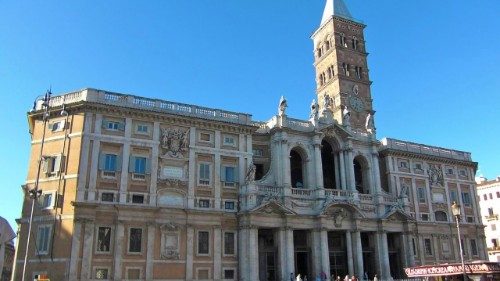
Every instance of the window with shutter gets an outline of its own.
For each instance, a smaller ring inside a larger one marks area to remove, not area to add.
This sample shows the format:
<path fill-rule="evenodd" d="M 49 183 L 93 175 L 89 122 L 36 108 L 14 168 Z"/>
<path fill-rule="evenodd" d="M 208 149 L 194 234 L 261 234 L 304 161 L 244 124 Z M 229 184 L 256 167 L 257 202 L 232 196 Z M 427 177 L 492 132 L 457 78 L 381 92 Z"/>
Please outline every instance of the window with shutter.
<path fill-rule="evenodd" d="M 44 255 L 48 254 L 49 250 L 50 242 L 50 234 L 52 227 L 49 225 L 43 225 L 38 227 L 36 243 L 37 255 Z"/>

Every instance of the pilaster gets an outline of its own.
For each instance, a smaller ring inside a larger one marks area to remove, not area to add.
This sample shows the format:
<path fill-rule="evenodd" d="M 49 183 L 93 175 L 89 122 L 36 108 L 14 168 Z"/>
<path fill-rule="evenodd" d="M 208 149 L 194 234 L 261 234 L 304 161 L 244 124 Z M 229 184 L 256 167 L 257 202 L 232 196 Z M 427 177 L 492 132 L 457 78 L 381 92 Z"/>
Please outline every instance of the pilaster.
<path fill-rule="evenodd" d="M 122 165 L 120 183 L 120 189 L 119 193 L 120 199 L 120 203 L 126 203 L 128 185 L 129 167 L 130 147 L 131 149 L 130 143 L 132 124 L 132 118 L 126 118 L 125 127 L 125 140 L 123 144 L 122 161 Z"/>
<path fill-rule="evenodd" d="M 157 144 L 153 145 L 152 150 L 151 167 L 151 171 L 150 188 L 149 186 L 150 194 L 150 202 L 149 200 L 150 205 L 154 206 L 156 205 L 157 187 L 158 174 L 159 162 L 159 149 L 160 129 L 159 122 L 154 122 L 153 129 L 153 140 L 155 143 L 158 142 Z"/>
<path fill-rule="evenodd" d="M 154 223 L 150 221 L 147 225 L 147 238 L 148 240 L 146 241 L 147 245 L 146 260 L 146 267 L 145 276 L 146 280 L 153 280 L 153 266 L 155 243 L 155 235 L 156 227 Z"/>
<path fill-rule="evenodd" d="M 188 196 L 188 208 L 193 210 L 194 206 L 195 189 L 196 181 L 196 155 L 194 149 L 196 145 L 196 127 L 190 127 L 190 138 L 189 161 L 189 173 Z"/>
<path fill-rule="evenodd" d="M 122 276 L 122 265 L 123 247 L 125 235 L 123 221 L 118 221 L 116 225 L 115 239 L 114 264 L 114 280 L 118 281 L 123 279 Z M 123 162 L 127 162 L 129 161 L 125 161 Z"/>
<path fill-rule="evenodd" d="M 221 279 L 222 261 L 222 256 L 221 235 L 221 229 L 218 225 L 217 227 L 214 227 L 213 232 L 214 233 L 213 237 L 214 241 L 213 240 L 214 250 L 214 259 L 213 270 L 214 274 L 213 276 L 215 280 L 217 280 Z"/>
<path fill-rule="evenodd" d="M 93 248 L 93 244 L 94 222 L 86 219 L 84 226 L 85 227 L 84 232 L 84 244 L 82 256 L 82 260 L 81 277 L 82 280 L 89 280 L 93 278 L 92 274 L 92 270 L 91 266 L 93 253 L 92 252 Z"/>
<path fill-rule="evenodd" d="M 186 230 L 187 234 L 186 233 L 187 238 L 186 245 L 186 280 L 193 280 L 193 262 L 194 242 L 194 229 L 192 226 L 188 225 Z"/>
<path fill-rule="evenodd" d="M 350 276 L 354 275 L 354 265 L 353 252 L 352 235 L 351 231 L 346 231 L 345 234 L 347 249 L 347 259 L 348 269 L 348 273 Z"/>
<path fill-rule="evenodd" d="M 71 251 L 71 258 L 69 266 L 69 280 L 71 281 L 75 281 L 79 279 L 77 275 L 78 267 L 78 263 L 80 255 L 80 251 L 82 236 L 82 224 L 80 220 L 75 218 L 74 222 L 72 238 Z"/>

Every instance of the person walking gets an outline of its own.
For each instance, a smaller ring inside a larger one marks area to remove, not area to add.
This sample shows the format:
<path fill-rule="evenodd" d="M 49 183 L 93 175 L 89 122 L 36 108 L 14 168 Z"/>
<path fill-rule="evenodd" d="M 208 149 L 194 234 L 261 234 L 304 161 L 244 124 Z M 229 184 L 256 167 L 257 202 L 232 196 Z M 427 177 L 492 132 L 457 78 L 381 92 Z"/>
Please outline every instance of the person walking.
<path fill-rule="evenodd" d="M 375 274 L 373 280 L 374 281 L 379 281 L 377 274 Z"/>

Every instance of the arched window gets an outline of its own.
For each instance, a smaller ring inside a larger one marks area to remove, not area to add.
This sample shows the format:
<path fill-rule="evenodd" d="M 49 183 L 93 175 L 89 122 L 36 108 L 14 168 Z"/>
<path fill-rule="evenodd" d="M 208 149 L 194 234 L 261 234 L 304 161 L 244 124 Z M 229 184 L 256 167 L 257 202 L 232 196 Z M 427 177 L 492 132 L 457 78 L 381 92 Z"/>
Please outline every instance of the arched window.
<path fill-rule="evenodd" d="M 304 176 L 305 164 L 302 157 L 300 153 L 293 149 L 290 153 L 290 161 L 291 183 L 293 188 L 304 188 L 305 184 L 304 183 Z"/>
<path fill-rule="evenodd" d="M 352 48 L 355 50 L 359 49 L 358 48 L 358 39 L 354 36 L 353 35 L 352 44 Z"/>
<path fill-rule="evenodd" d="M 320 46 L 318 49 L 317 47 L 317 56 L 319 59 L 322 55 L 322 50 Z"/>
<path fill-rule="evenodd" d="M 340 33 L 339 38 L 340 36 L 340 45 L 344 47 L 348 47 L 347 46 L 345 35 L 344 33 Z"/>
<path fill-rule="evenodd" d="M 330 43 L 328 39 L 325 41 L 325 46 L 327 52 L 330 48 Z"/>
<path fill-rule="evenodd" d="M 442 211 L 436 211 L 435 214 L 435 220 L 441 222 L 446 222 L 448 221 L 447 214 L 446 212 Z"/>
<path fill-rule="evenodd" d="M 323 184 L 324 188 L 332 189 L 336 189 L 336 181 L 335 168 L 334 156 L 332 147 L 329 142 L 323 140 L 321 144 L 321 156 L 322 160 L 323 178 Z"/>
<path fill-rule="evenodd" d="M 368 194 L 370 193 L 368 178 L 369 180 L 369 174 L 368 165 L 366 161 L 366 159 L 361 156 L 354 157 L 353 164 L 355 180 L 355 185 L 356 189 L 359 193 Z"/>

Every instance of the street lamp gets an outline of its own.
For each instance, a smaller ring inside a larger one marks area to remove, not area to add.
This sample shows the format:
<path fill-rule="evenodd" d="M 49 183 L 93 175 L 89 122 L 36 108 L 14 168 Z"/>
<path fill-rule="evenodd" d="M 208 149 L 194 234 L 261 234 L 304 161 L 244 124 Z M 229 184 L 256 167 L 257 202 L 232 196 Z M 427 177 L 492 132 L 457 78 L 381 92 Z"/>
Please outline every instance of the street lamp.
<path fill-rule="evenodd" d="M 455 216 L 456 220 L 458 236 L 459 247 L 460 251 L 460 255 L 463 272 L 463 280 L 466 281 L 467 279 L 464 261 L 464 257 L 462 245 L 461 241 L 460 226 L 460 222 L 459 224 L 461 213 L 461 207 L 455 202 L 454 201 L 451 207 L 451 208 L 453 216 Z"/>
<path fill-rule="evenodd" d="M 25 279 L 26 270 L 30 241 L 32 227 L 32 223 L 35 203 L 42 193 L 42 190 L 39 189 L 39 182 L 41 169 L 41 165 L 43 160 L 43 151 L 45 136 L 46 127 L 49 115 L 49 108 L 50 98 L 52 93 L 49 91 L 47 91 L 43 98 L 41 106 L 44 110 L 42 118 L 43 122 L 43 128 L 41 144 L 38 162 L 37 174 L 34 188 L 28 191 L 29 195 L 32 201 L 31 209 L 28 230 L 28 237 L 27 235 L 25 254 L 22 275 L 22 281 L 26 280 Z M 34 102 L 34 106 L 31 112 L 35 112 L 37 108 L 38 100 L 38 96 Z"/>

